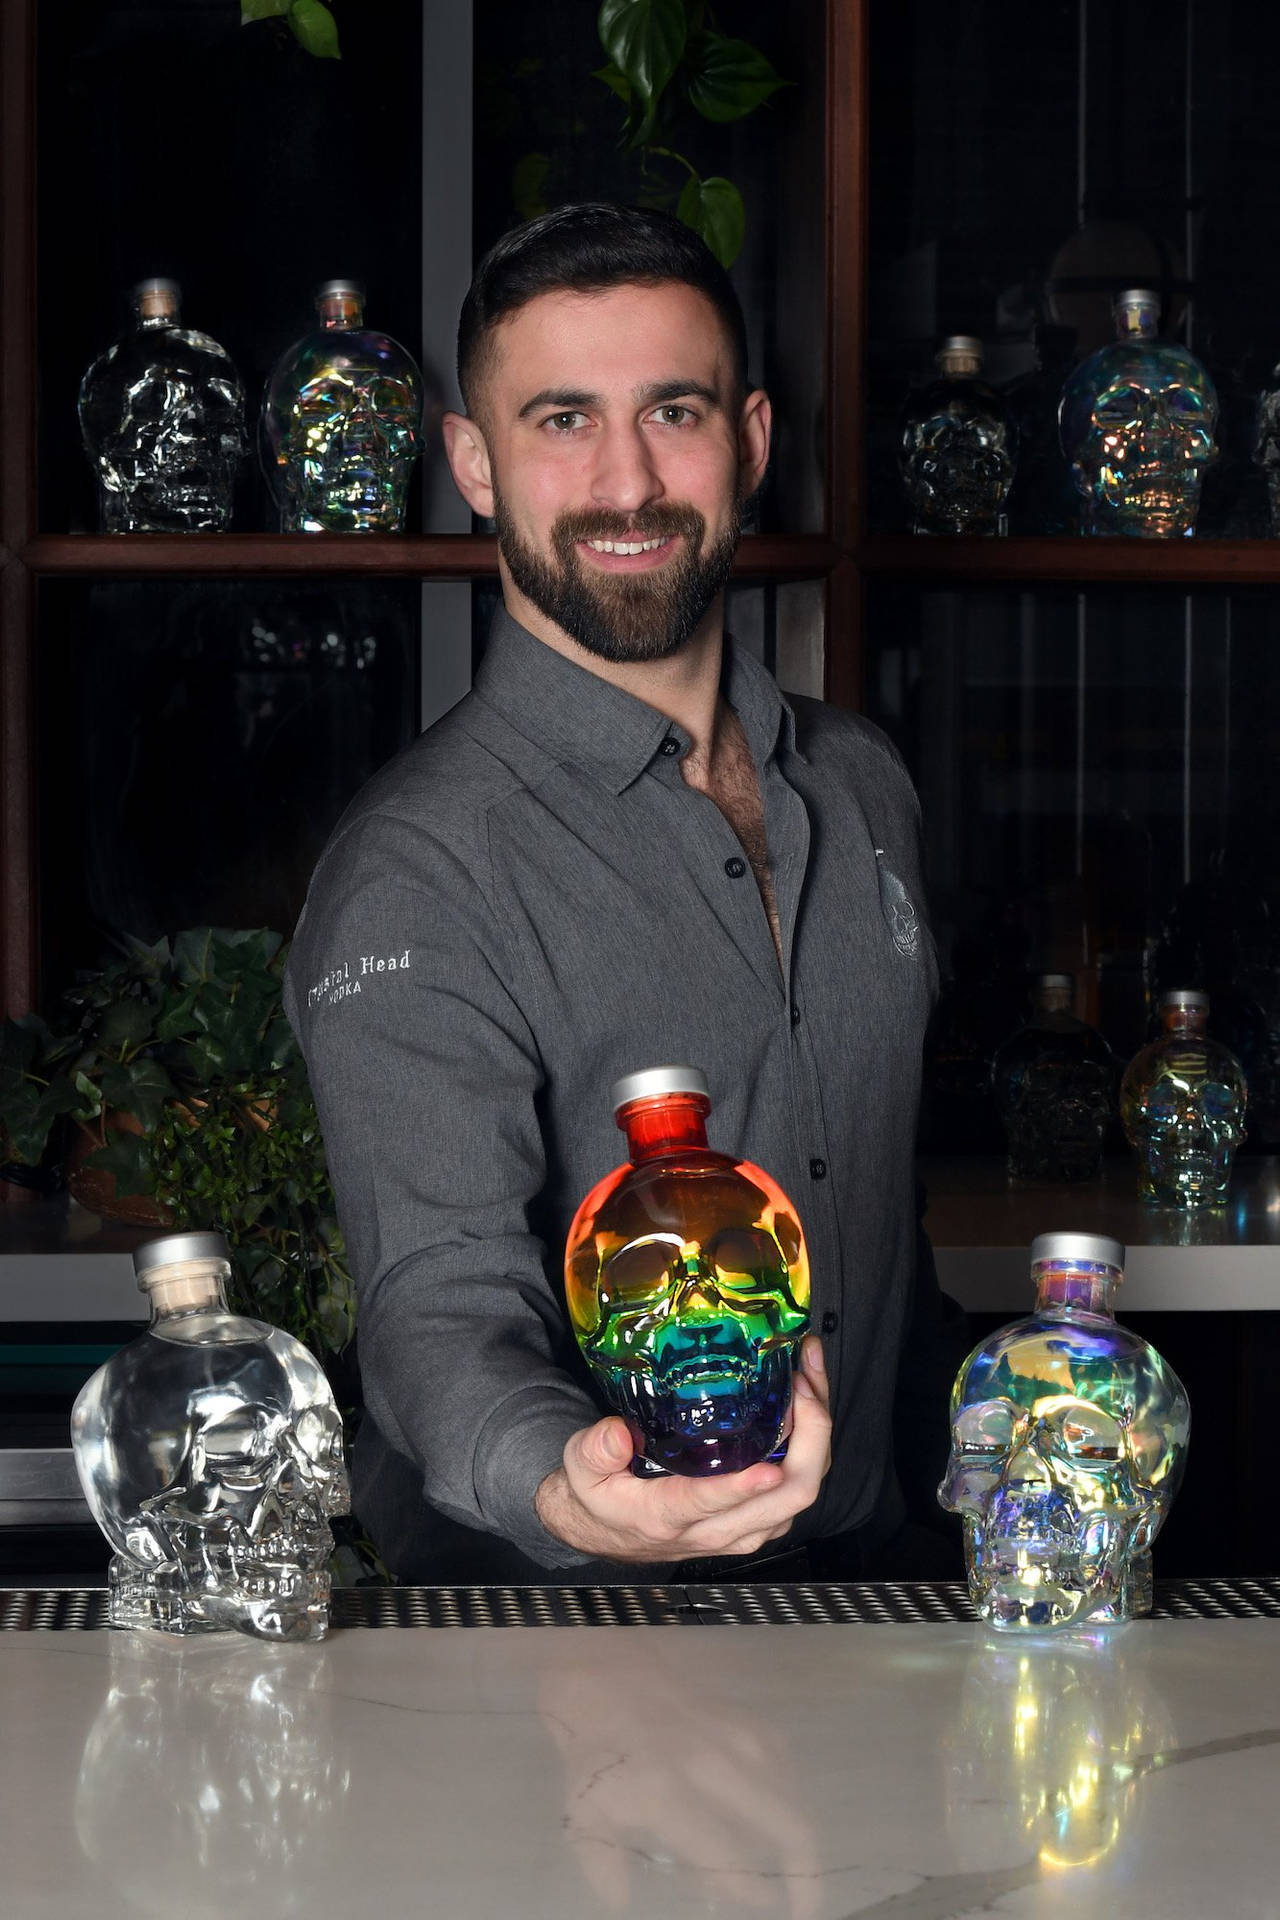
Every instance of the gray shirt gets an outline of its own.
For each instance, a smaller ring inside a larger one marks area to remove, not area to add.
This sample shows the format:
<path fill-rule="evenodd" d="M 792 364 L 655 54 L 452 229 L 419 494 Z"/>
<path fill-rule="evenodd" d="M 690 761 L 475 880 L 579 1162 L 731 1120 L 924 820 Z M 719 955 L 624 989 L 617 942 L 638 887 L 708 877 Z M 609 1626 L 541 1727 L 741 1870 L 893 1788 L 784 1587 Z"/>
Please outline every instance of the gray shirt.
<path fill-rule="evenodd" d="M 672 1060 L 700 1066 L 711 1085 L 710 1144 L 765 1166 L 796 1204 L 809 1246 L 813 1329 L 822 1334 L 834 1401 L 833 1465 L 816 1505 L 793 1525 L 792 1540 L 830 1535 L 867 1520 L 889 1472 L 892 1389 L 917 1256 L 913 1158 L 923 1032 L 936 990 L 935 956 L 921 908 L 918 801 L 897 753 L 865 719 L 780 691 L 763 667 L 727 640 L 723 691 L 742 722 L 759 778 L 782 937 L 781 969 L 760 893 L 729 821 L 679 770 L 688 735 L 654 709 L 556 653 L 500 611 L 472 693 L 370 781 L 346 813 L 319 862 L 292 950 L 285 1003 L 306 1055 L 359 1294 L 360 1361 L 366 1405 L 384 1442 L 413 1464 L 426 1503 L 467 1525 L 502 1535 L 545 1566 L 582 1561 L 541 1527 L 532 1501 L 572 1432 L 601 1416 L 564 1315 L 561 1256 L 581 1196 L 626 1154 L 608 1100 L 619 1075 Z"/>

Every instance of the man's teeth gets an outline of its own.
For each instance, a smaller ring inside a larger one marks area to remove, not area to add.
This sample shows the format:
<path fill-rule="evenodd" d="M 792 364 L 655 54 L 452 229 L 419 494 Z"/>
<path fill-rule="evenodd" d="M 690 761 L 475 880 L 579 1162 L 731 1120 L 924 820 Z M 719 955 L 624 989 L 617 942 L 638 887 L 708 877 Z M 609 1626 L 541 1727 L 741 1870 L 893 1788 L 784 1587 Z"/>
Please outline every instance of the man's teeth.
<path fill-rule="evenodd" d="M 637 555 L 641 553 L 655 550 L 666 544 L 670 536 L 664 536 L 638 542 L 629 542 L 591 539 L 587 543 L 596 551 L 604 553 L 615 553 L 625 555 Z"/>

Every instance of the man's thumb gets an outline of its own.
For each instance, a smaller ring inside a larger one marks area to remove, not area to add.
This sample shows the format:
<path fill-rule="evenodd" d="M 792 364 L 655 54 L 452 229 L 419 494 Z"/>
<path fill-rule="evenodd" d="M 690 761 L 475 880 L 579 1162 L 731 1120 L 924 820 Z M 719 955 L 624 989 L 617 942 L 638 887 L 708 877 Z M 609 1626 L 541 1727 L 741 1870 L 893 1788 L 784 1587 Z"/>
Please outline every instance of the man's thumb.
<path fill-rule="evenodd" d="M 583 1433 L 582 1456 L 584 1465 L 590 1470 L 603 1476 L 619 1472 L 627 1466 L 632 1456 L 632 1442 L 625 1423 L 621 1418 L 614 1416 L 600 1421 Z"/>

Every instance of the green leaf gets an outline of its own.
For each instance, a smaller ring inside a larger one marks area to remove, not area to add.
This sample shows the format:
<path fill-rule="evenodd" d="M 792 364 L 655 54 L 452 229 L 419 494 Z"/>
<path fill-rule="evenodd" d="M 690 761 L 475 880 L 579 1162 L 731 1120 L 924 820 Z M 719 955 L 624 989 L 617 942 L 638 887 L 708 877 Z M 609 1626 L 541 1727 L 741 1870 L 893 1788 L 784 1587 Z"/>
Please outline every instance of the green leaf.
<path fill-rule="evenodd" d="M 124 1065 L 112 1065 L 103 1072 L 101 1087 L 103 1100 L 108 1108 L 126 1111 L 139 1121 L 147 1133 L 154 1131 L 166 1101 L 175 1096 L 175 1089 L 170 1076 L 154 1058 L 141 1058 Z"/>
<path fill-rule="evenodd" d="M 695 175 L 690 178 L 681 194 L 676 210 L 678 218 L 700 235 L 721 265 L 728 268 L 738 256 L 745 233 L 745 211 L 739 190 L 727 179 L 717 176 L 702 179 Z"/>
<path fill-rule="evenodd" d="M 598 19 L 598 34 L 604 50 L 651 116 L 658 99 L 670 80 L 684 52 L 687 30 L 684 0 L 603 0 Z"/>
<path fill-rule="evenodd" d="M 289 24 L 297 39 L 307 52 L 319 58 L 341 58 L 336 23 L 328 7 L 319 0 L 293 0 L 288 12 Z"/>
<path fill-rule="evenodd" d="M 117 1192 L 122 1195 L 150 1193 L 152 1189 L 149 1160 L 149 1143 L 145 1136 L 116 1131 L 112 1133 L 106 1145 L 87 1157 L 84 1166 L 110 1174 L 114 1178 Z"/>
<path fill-rule="evenodd" d="M 123 1049 L 135 1049 L 151 1038 L 154 1030 L 154 1010 L 143 998 L 132 997 L 118 1001 L 105 1011 L 97 1033 L 98 1046 L 105 1052 L 117 1054 Z"/>
<path fill-rule="evenodd" d="M 241 0 L 241 24 L 246 25 L 268 18 L 284 16 L 289 12 L 290 0 Z"/>
<path fill-rule="evenodd" d="M 632 97 L 631 84 L 624 73 L 612 62 L 604 67 L 593 71 L 593 77 L 599 80 L 612 90 L 625 105 L 630 105 Z"/>
<path fill-rule="evenodd" d="M 747 115 L 789 82 L 782 80 L 766 57 L 748 42 L 709 31 L 696 34 L 691 42 L 687 89 L 690 102 L 703 117 L 714 122 L 729 122 Z"/>

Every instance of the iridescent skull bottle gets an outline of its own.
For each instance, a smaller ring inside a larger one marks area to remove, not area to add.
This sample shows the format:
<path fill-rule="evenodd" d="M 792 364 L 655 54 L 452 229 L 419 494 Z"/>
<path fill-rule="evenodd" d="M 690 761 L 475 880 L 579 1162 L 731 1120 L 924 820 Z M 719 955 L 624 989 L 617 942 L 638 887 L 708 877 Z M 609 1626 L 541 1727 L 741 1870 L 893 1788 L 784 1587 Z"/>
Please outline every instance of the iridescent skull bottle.
<path fill-rule="evenodd" d="M 1166 538 L 1191 536 L 1194 531 L 1205 470 L 1217 454 L 1218 398 L 1208 371 L 1189 349 L 1157 340 L 1158 298 L 1151 290 L 1135 289 L 1121 293 L 1114 304 L 1117 340 L 1088 357 L 1067 379 L 1059 408 L 1059 435 L 1081 502 L 1081 529 L 1088 534 Z"/>
<path fill-rule="evenodd" d="M 631 1074 L 614 1084 L 612 1105 L 631 1157 L 588 1192 L 573 1218 L 565 1253 L 566 1295 L 573 1331 L 610 1407 L 626 1421 L 636 1448 L 631 1470 L 642 1477 L 662 1473 L 703 1476 L 739 1470 L 780 1452 L 790 1432 L 793 1364 L 808 1323 L 809 1273 L 803 1233 L 794 1207 L 767 1172 L 708 1146 L 706 1124 L 710 1103 L 705 1076 L 689 1066 L 663 1066 Z"/>
<path fill-rule="evenodd" d="M 180 324 L 180 289 L 173 280 L 158 278 L 141 281 L 132 291 L 133 326 L 89 366 L 79 389 L 79 418 L 84 445 L 97 479 L 101 529 L 106 533 L 220 531 L 230 526 L 236 473 L 247 451 L 243 387 L 228 354 L 213 338 Z"/>
<path fill-rule="evenodd" d="M 351 281 L 335 280 L 321 285 L 315 300 L 320 325 L 295 343 L 281 358 L 267 382 L 262 415 L 263 461 L 279 507 L 282 532 L 392 532 L 402 530 L 411 471 L 423 448 L 423 385 L 421 373 L 407 350 L 389 336 L 363 325 L 364 290 Z"/>
<path fill-rule="evenodd" d="M 1008 1174 L 1012 1180 L 1080 1182 L 1092 1178 L 1099 1170 L 1105 1132 L 1112 1113 L 1116 1068 L 1112 1052 L 1100 1034 L 1071 1011 L 1073 982 L 1071 974 L 1046 973 L 1035 977 L 1030 1020 L 998 1049 L 993 1061 L 992 1084 L 1006 1133 Z"/>
<path fill-rule="evenodd" d="M 187 1634 L 233 1629 L 270 1641 L 316 1641 L 328 1630 L 330 1519 L 350 1507 L 341 1422 L 328 1381 L 314 1356 L 292 1336 L 259 1321 L 230 1314 L 224 1290 L 231 1272 L 226 1241 L 219 1232 L 188 1232 L 150 1240 L 133 1254 L 140 1288 L 150 1296 L 151 1320 L 148 1331 L 113 1355 L 83 1387 L 72 1411 L 72 1444 L 80 1481 L 93 1516 L 115 1550 L 109 1566 L 110 1625 Z"/>
<path fill-rule="evenodd" d="M 1194 989 L 1176 989 L 1163 994 L 1158 1005 L 1163 1031 L 1137 1053 L 1126 1068 L 1121 1085 L 1120 1110 L 1125 1133 L 1138 1159 L 1140 1197 L 1151 1205 L 1184 1209 L 1213 1208 L 1225 1204 L 1235 1149 L 1243 1141 L 1247 1088 L 1240 1062 L 1229 1049 L 1206 1035 L 1209 996 Z"/>
<path fill-rule="evenodd" d="M 1151 1545 L 1170 1509 L 1183 1472 L 1190 1428 L 1189 1398 L 1174 1372 L 1149 1343 L 1113 1318 L 1113 1294 L 1123 1279 L 1125 1247 L 1106 1236 L 1057 1231 L 1038 1236 L 1030 1246 L 1035 1312 L 989 1337 L 965 1360 L 952 1390 L 952 1451 L 938 1500 L 963 1516 L 969 1589 L 974 1606 L 989 1626 L 1012 1633 L 1039 1633 L 1083 1624 L 1125 1620 L 1151 1610 Z"/>
<path fill-rule="evenodd" d="M 920 534 L 1004 535 L 1007 531 L 1007 502 L 1015 471 L 1016 431 L 1010 413 L 997 392 L 981 380 L 983 357 L 981 342 L 974 336 L 957 335 L 946 338 L 934 359 L 939 378 L 908 401 L 904 414 L 899 461 L 911 513 L 911 531 Z"/>

